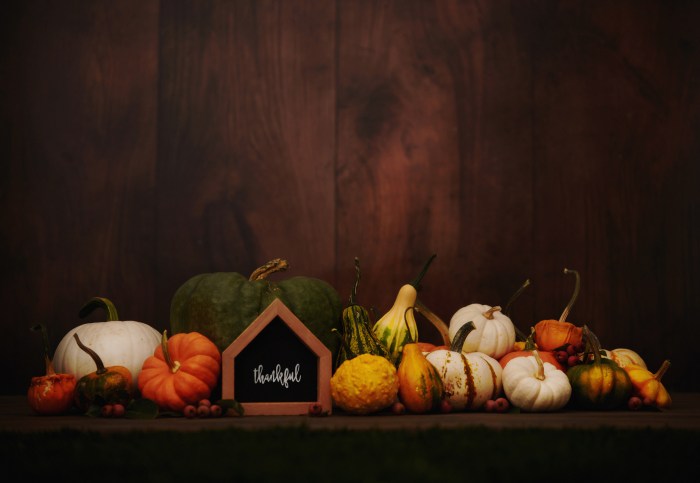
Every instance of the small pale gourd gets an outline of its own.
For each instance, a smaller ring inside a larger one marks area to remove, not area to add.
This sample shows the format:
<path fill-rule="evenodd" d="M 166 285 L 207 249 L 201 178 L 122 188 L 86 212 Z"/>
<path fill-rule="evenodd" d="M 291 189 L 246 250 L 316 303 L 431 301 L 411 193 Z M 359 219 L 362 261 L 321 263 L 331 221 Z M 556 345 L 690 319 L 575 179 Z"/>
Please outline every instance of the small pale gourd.
<path fill-rule="evenodd" d="M 473 322 L 469 321 L 460 328 L 455 337 L 449 350 L 441 349 L 435 350 L 427 354 L 426 358 L 436 369 L 442 380 L 446 398 L 454 410 L 460 411 L 464 410 L 469 411 L 480 409 L 489 399 L 495 399 L 502 391 L 502 368 L 496 360 L 489 356 L 479 352 L 465 353 L 460 350 L 469 332 L 475 329 Z"/>
<path fill-rule="evenodd" d="M 550 363 L 542 361 L 536 349 L 531 356 L 519 357 L 509 361 L 503 371 L 503 389 L 506 396 L 513 406 L 529 412 L 543 412 L 556 411 L 564 407 L 568 402 L 571 396 L 572 389 L 567 375 Z"/>
<path fill-rule="evenodd" d="M 152 327 L 144 323 L 135 321 L 119 321 L 117 312 L 112 302 L 105 298 L 92 298 L 81 310 L 79 316 L 84 317 L 98 307 L 104 308 L 108 314 L 108 321 L 86 323 L 70 330 L 63 338 L 55 350 L 53 362 L 57 372 L 74 374 L 77 380 L 95 371 L 95 363 L 89 355 L 78 347 L 74 339 L 74 334 L 78 334 L 83 343 L 98 353 L 106 366 L 122 366 L 127 368 L 132 376 L 132 390 L 136 389 L 138 376 L 144 362 L 160 344 L 161 334 Z"/>
<path fill-rule="evenodd" d="M 630 349 L 624 348 L 618 348 L 611 350 L 601 350 L 601 357 L 611 359 L 618 364 L 621 368 L 623 368 L 629 365 L 635 365 L 647 369 L 647 365 L 641 356 L 636 352 Z"/>
<path fill-rule="evenodd" d="M 474 303 L 461 308 L 452 316 L 449 326 L 449 336 L 453 341 L 457 332 L 464 324 L 470 321 L 474 322 L 475 328 L 467 337 L 460 351 L 467 352 L 481 352 L 497 360 L 512 350 L 515 340 L 515 328 L 510 318 L 502 313 L 499 306 L 492 307 L 488 305 Z"/>

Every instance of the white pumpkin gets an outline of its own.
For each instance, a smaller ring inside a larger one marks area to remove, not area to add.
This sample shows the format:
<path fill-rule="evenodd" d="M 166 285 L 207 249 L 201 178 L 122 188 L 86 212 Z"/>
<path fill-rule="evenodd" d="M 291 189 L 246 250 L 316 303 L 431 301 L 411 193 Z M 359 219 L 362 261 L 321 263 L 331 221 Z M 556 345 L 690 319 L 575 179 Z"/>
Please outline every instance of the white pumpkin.
<path fill-rule="evenodd" d="M 497 360 L 480 352 L 464 353 L 454 349 L 463 339 L 469 330 L 473 330 L 474 324 L 467 325 L 457 334 L 451 350 L 441 349 L 427 353 L 426 358 L 437 370 L 443 382 L 446 398 L 455 410 L 476 410 L 480 408 L 490 399 L 495 399 L 502 391 L 502 369 Z"/>
<path fill-rule="evenodd" d="M 572 390 L 570 382 L 566 374 L 548 362 L 543 363 L 537 351 L 533 351 L 535 355 L 515 358 L 508 362 L 503 371 L 503 389 L 507 398 L 513 406 L 529 412 L 545 412 L 559 410 L 567 404 L 571 396 Z"/>
<path fill-rule="evenodd" d="M 460 309 L 452 316 L 449 326 L 449 334 L 451 341 L 459 329 L 465 324 L 472 321 L 477 328 L 469 334 L 461 350 L 465 352 L 481 352 L 498 360 L 512 350 L 515 340 L 515 328 L 510 318 L 502 313 L 500 307 L 493 307 L 481 304 L 471 304 Z"/>
<path fill-rule="evenodd" d="M 74 374 L 77 379 L 96 370 L 95 363 L 89 355 L 78 347 L 73 334 L 78 333 L 82 343 L 93 350 L 99 355 L 105 366 L 124 366 L 131 372 L 133 388 L 137 389 L 137 380 L 145 359 L 152 355 L 161 341 L 161 334 L 152 327 L 142 322 L 130 321 L 108 320 L 110 321 L 86 323 L 68 331 L 55 350 L 53 361 L 56 372 Z M 116 310 L 109 300 L 100 298 L 91 300 L 81 311 L 81 317 L 93 309 L 85 310 L 89 306 L 105 305 L 111 318 L 117 318 Z"/>
<path fill-rule="evenodd" d="M 601 350 L 601 356 L 605 358 L 611 359 L 621 367 L 624 367 L 632 364 L 640 366 L 647 370 L 646 363 L 638 353 L 630 349 L 624 348 L 619 348 L 611 350 Z"/>

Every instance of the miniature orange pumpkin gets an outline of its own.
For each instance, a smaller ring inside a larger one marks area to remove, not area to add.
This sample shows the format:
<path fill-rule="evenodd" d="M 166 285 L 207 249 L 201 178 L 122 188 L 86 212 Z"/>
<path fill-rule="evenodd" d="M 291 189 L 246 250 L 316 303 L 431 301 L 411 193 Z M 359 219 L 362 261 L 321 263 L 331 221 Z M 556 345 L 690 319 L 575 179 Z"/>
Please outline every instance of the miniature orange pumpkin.
<path fill-rule="evenodd" d="M 168 339 L 166 330 L 162 336 L 161 345 L 156 348 L 154 355 L 147 358 L 138 377 L 138 385 L 142 397 L 153 400 L 160 408 L 173 411 L 181 411 L 188 405 L 209 397 L 213 388 L 217 385 L 221 367 L 221 355 L 218 348 L 210 339 L 198 332 L 180 333 Z"/>
<path fill-rule="evenodd" d="M 76 383 L 76 379 L 73 374 L 61 373 L 55 372 L 52 360 L 49 355 L 49 348 L 48 335 L 45 326 L 40 324 L 32 328 L 32 330 L 41 330 L 44 344 L 46 375 L 42 376 L 32 377 L 27 396 L 30 407 L 37 413 L 43 415 L 54 415 L 66 412 L 72 407 Z"/>
<path fill-rule="evenodd" d="M 564 274 L 574 273 L 576 280 L 574 292 L 568 304 L 565 308 L 558 320 L 549 319 L 538 322 L 535 326 L 535 339 L 538 349 L 544 351 L 552 351 L 563 347 L 569 344 L 576 346 L 580 345 L 582 341 L 582 328 L 565 321 L 578 296 L 580 288 L 580 278 L 579 273 L 575 270 L 571 270 L 564 268 Z"/>

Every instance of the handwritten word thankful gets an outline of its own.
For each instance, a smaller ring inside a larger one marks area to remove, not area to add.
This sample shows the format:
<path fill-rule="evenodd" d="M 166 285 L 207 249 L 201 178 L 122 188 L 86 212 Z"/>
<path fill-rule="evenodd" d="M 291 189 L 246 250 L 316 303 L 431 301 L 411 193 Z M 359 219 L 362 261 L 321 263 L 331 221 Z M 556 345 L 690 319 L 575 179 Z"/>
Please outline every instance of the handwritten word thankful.
<path fill-rule="evenodd" d="M 269 382 L 278 383 L 287 388 L 289 388 L 289 382 L 295 382 L 297 383 L 301 381 L 301 374 L 299 373 L 300 365 L 296 364 L 293 372 L 286 368 L 282 369 L 280 364 L 277 364 L 274 370 L 268 373 L 264 372 L 263 365 L 259 365 L 253 372 L 254 384 L 264 384 Z"/>

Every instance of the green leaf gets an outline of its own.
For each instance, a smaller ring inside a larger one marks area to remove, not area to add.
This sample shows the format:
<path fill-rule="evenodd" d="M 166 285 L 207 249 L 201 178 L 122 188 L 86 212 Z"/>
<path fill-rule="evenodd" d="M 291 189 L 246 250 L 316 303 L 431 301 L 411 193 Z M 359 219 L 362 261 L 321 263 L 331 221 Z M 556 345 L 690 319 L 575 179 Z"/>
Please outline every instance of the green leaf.
<path fill-rule="evenodd" d="M 228 415 L 231 411 L 233 416 L 244 416 L 244 409 L 240 403 L 233 399 L 220 399 L 214 404 L 221 406 L 223 414 Z"/>
<path fill-rule="evenodd" d="M 127 405 L 125 413 L 125 418 L 134 419 L 155 419 L 158 415 L 158 407 L 156 403 L 149 399 L 141 398 L 143 399 L 134 399 Z"/>

